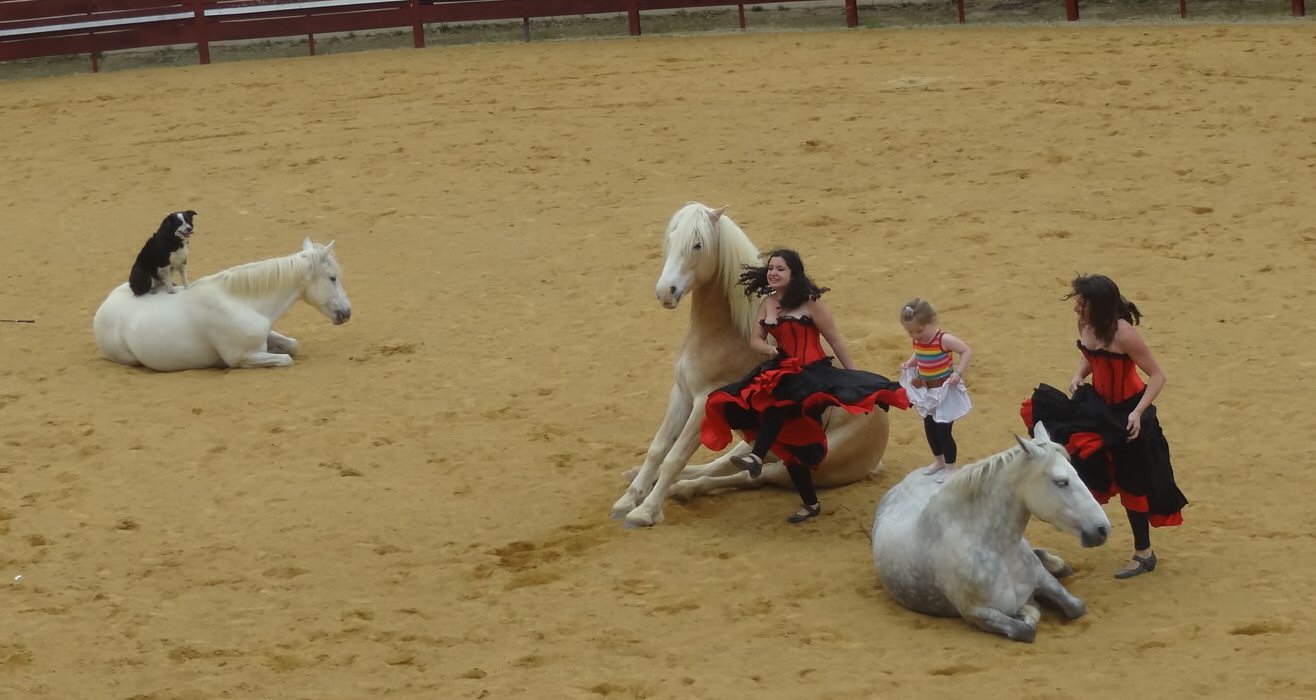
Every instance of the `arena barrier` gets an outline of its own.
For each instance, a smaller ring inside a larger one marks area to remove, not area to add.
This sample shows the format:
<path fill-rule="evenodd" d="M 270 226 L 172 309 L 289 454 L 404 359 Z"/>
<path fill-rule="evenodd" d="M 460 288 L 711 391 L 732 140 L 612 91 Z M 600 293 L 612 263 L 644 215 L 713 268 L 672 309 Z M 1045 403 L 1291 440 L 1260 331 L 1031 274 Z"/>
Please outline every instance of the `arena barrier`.
<path fill-rule="evenodd" d="M 415 47 L 424 48 L 426 24 L 508 20 L 522 22 L 524 39 L 529 40 L 531 19 L 602 14 L 626 14 L 630 35 L 641 35 L 641 14 L 646 11 L 737 6 L 740 29 L 746 29 L 746 4 L 711 0 L 0 0 L 0 61 L 66 55 L 89 54 L 93 73 L 99 70 L 99 55 L 109 51 L 195 44 L 200 64 L 209 64 L 211 42 L 299 37 L 307 37 L 310 54 L 315 54 L 315 36 L 334 33 L 411 28 Z M 844 0 L 843 12 L 847 27 L 859 25 L 858 0 Z M 1063 0 L 1069 21 L 1079 20 L 1079 0 Z M 1293 16 L 1305 16 L 1305 0 L 1290 0 Z M 965 23 L 964 0 L 955 0 L 959 23 Z M 1180 16 L 1188 17 L 1188 0 L 1179 0 Z M 783 5 L 807 0 L 777 0 L 771 5 Z"/>

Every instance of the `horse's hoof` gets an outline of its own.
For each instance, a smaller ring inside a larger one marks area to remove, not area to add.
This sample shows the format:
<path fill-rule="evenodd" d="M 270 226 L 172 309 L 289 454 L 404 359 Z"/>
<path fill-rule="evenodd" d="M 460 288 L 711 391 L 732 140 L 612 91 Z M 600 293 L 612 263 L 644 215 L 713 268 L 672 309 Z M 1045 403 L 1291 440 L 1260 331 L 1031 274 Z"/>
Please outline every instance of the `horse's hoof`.
<path fill-rule="evenodd" d="M 1008 636 L 1011 640 L 1026 643 L 1032 643 L 1035 641 L 1036 633 L 1036 627 L 1027 626 L 1020 630 L 1012 633 Z"/>
<path fill-rule="evenodd" d="M 651 527 L 655 524 L 652 519 L 642 516 L 628 516 L 623 521 L 623 528 L 627 530 Z"/>
<path fill-rule="evenodd" d="M 652 527 L 653 525 L 662 523 L 664 519 L 662 512 L 660 511 L 655 515 L 650 515 L 643 510 L 643 506 L 636 508 L 626 515 L 623 523 L 624 529 L 633 529 L 639 527 Z"/>

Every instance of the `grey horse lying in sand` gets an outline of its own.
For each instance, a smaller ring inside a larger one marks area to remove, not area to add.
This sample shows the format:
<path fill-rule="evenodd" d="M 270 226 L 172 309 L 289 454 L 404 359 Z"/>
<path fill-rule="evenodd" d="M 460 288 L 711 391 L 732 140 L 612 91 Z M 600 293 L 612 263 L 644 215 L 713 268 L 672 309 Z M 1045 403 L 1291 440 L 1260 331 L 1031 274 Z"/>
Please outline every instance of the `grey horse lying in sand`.
<path fill-rule="evenodd" d="M 1032 441 L 1016 437 L 1017 446 L 965 467 L 942 484 L 916 469 L 884 495 L 877 509 L 872 536 L 874 564 L 883 585 L 899 604 L 914 611 L 937 616 L 960 616 L 985 630 L 1026 642 L 1033 641 L 1040 616 L 1037 599 L 1053 604 L 1071 620 L 1087 613 L 1085 604 L 1065 589 L 1057 578 L 1073 572 L 1062 559 L 1047 552 L 1032 549 L 1022 535 L 1031 515 L 1078 536 L 1085 547 L 1103 545 L 1111 528 L 1107 517 L 1069 462 L 1064 447 L 1051 441 L 1044 427 L 1038 423 Z"/>

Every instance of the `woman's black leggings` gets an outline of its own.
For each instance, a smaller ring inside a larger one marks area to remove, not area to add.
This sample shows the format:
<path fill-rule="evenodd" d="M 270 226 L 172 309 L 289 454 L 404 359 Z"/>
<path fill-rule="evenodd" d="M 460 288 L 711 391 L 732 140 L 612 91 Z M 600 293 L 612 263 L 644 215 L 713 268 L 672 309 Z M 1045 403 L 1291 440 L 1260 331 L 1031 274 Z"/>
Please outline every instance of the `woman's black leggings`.
<path fill-rule="evenodd" d="M 1148 518 L 1145 514 L 1126 509 L 1127 516 L 1129 521 L 1134 538 L 1134 546 L 1136 550 L 1145 550 L 1151 548 L 1150 537 L 1150 526 Z"/>
<path fill-rule="evenodd" d="M 768 408 L 761 413 L 752 453 L 762 461 L 766 458 L 768 452 L 779 434 L 784 422 L 785 412 L 781 407 L 774 406 Z"/>
<path fill-rule="evenodd" d="M 934 456 L 944 456 L 944 461 L 948 464 L 955 464 L 957 460 L 957 445 L 952 435 L 953 423 L 940 423 L 935 421 L 931 415 L 924 417 L 924 427 L 927 440 Z"/>
<path fill-rule="evenodd" d="M 752 452 L 762 460 L 766 458 L 768 452 L 779 434 L 785 418 L 785 411 L 779 407 L 770 407 L 761 414 Z M 808 467 L 800 465 L 787 465 L 787 471 L 804 505 L 814 505 L 819 502 L 812 481 L 812 470 Z"/>

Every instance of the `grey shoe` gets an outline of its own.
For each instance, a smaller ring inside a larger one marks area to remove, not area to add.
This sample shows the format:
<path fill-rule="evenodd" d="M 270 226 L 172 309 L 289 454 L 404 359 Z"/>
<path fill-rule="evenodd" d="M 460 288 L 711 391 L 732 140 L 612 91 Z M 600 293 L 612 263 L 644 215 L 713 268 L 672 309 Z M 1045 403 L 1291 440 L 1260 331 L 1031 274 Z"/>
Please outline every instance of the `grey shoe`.
<path fill-rule="evenodd" d="M 1123 580 L 1154 571 L 1157 561 L 1154 551 L 1149 557 L 1142 557 L 1135 554 L 1132 559 L 1137 565 L 1133 568 L 1119 570 L 1114 574 L 1114 578 Z"/>

